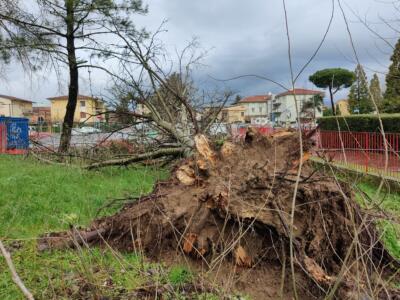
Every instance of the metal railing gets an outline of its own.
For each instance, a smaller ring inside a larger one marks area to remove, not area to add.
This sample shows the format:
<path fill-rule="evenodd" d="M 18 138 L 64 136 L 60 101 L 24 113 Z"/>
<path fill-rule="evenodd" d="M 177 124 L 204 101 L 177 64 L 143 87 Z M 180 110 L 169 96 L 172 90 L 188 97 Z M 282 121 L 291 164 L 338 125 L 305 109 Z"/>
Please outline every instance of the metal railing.
<path fill-rule="evenodd" d="M 369 174 L 382 175 L 395 178 L 400 180 L 400 133 L 385 133 L 385 138 L 381 133 L 375 132 L 370 132 L 326 131 L 318 130 L 312 138 L 316 144 L 312 151 L 314 156 L 320 157 L 327 161 Z M 236 139 L 243 139 L 248 128 L 246 126 L 233 127 L 230 134 Z M 273 133 L 276 129 L 271 127 L 250 125 L 256 127 L 259 132 L 267 135 Z M 313 128 L 303 128 L 304 133 Z M 387 146 L 385 149 L 385 142 Z"/>
<path fill-rule="evenodd" d="M 400 133 L 385 133 L 385 136 L 377 132 L 356 132 L 322 131 L 318 131 L 316 138 L 317 144 L 315 149 L 327 159 L 340 164 L 368 173 L 376 173 L 392 177 L 400 178 L 400 158 L 399 154 L 400 140 Z M 385 142 L 387 146 L 387 152 L 385 146 Z"/>

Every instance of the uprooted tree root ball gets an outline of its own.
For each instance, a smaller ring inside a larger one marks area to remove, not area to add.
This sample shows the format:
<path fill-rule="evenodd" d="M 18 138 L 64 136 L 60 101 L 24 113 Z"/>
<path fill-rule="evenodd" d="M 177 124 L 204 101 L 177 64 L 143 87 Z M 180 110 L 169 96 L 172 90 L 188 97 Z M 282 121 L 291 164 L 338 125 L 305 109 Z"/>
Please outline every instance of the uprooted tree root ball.
<path fill-rule="evenodd" d="M 235 266 L 235 273 L 248 272 L 246 277 L 260 276 L 264 273 L 276 274 L 276 286 L 268 286 L 276 290 L 262 296 L 256 291 L 267 286 L 268 282 L 251 281 L 252 286 L 243 289 L 249 295 L 259 299 L 292 298 L 297 294 L 300 299 L 319 299 L 328 296 L 340 299 L 368 299 L 400 297 L 400 293 L 381 279 L 386 274 L 392 275 L 398 264 L 385 250 L 380 241 L 372 219 L 355 203 L 350 187 L 315 169 L 307 159 L 311 141 L 304 136 L 303 148 L 305 155 L 300 163 L 300 140 L 297 132 L 280 132 L 267 138 L 249 130 L 243 143 L 225 142 L 219 151 L 213 150 L 204 136 L 196 136 L 196 154 L 176 168 L 171 179 L 157 184 L 152 194 L 126 206 L 117 214 L 95 220 L 88 229 L 74 229 L 69 232 L 48 234 L 39 241 L 39 249 L 57 248 L 85 243 L 92 245 L 105 243 L 124 251 L 143 251 L 153 257 L 160 257 L 169 251 L 178 250 L 211 272 L 229 266 Z M 296 183 L 297 187 L 293 225 L 291 227 L 291 211 Z M 293 262 L 297 286 L 294 290 L 291 276 L 291 260 Z M 301 175 L 297 178 L 299 165 L 303 165 Z M 290 252 L 290 238 L 292 234 L 293 248 Z M 243 288 L 234 284 L 233 289 Z"/>

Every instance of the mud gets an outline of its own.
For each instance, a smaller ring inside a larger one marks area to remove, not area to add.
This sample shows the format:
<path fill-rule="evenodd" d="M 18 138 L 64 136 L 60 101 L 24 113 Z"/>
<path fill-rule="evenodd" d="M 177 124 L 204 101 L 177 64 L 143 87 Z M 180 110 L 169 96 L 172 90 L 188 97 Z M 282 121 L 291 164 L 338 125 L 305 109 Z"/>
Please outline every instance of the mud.
<path fill-rule="evenodd" d="M 386 288 L 382 280 L 370 280 L 383 273 L 391 274 L 397 263 L 385 250 L 379 240 L 371 219 L 356 204 L 349 186 L 315 169 L 309 161 L 305 161 L 312 142 L 304 136 L 304 163 L 298 179 L 300 148 L 298 133 L 292 132 L 282 132 L 266 138 L 250 130 L 242 143 L 225 142 L 219 152 L 212 149 L 205 138 L 201 136 L 196 138 L 197 154 L 179 165 L 168 182 L 158 182 L 152 194 L 124 207 L 118 214 L 93 221 L 89 228 L 47 235 L 38 242 L 41 250 L 75 245 L 79 243 L 102 244 L 106 242 L 113 247 L 125 251 L 143 251 L 155 260 L 173 261 L 177 259 L 184 259 L 197 271 L 201 270 L 209 280 L 216 283 L 226 291 L 241 291 L 255 299 L 292 299 L 295 294 L 290 263 L 292 257 L 296 284 L 296 291 L 299 299 L 321 299 L 330 292 L 339 299 L 379 298 L 398 297 L 398 290 Z M 293 226 L 291 220 L 293 196 L 297 185 Z M 293 246 L 290 252 L 290 238 Z"/>

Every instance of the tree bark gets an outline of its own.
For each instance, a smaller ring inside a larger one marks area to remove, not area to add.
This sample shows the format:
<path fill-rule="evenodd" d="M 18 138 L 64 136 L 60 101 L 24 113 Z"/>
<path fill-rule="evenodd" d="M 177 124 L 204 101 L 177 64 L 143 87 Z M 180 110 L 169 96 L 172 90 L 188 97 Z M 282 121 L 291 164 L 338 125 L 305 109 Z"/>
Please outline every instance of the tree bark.
<path fill-rule="evenodd" d="M 59 152 L 63 153 L 68 151 L 70 145 L 71 137 L 71 133 L 73 126 L 75 110 L 76 110 L 77 101 L 79 86 L 79 78 L 77 61 L 76 56 L 75 42 L 74 31 L 74 1 L 68 0 L 66 1 L 67 19 L 66 17 L 67 28 L 67 45 L 68 59 L 70 79 L 68 93 L 68 100 L 66 109 L 66 113 L 64 118 L 61 137 L 60 139 Z"/>
<path fill-rule="evenodd" d="M 158 158 L 166 156 L 176 156 L 184 154 L 187 149 L 182 147 L 180 148 L 171 148 L 161 149 L 156 151 L 140 154 L 132 157 L 121 159 L 114 159 L 92 164 L 85 167 L 86 169 L 91 170 L 109 166 L 123 166 L 131 164 L 137 162 L 143 161 L 145 160 Z"/>
<path fill-rule="evenodd" d="M 333 87 L 329 86 L 330 101 L 331 101 L 332 112 L 334 116 L 336 115 L 335 106 L 333 100 L 333 95 L 332 88 Z"/>

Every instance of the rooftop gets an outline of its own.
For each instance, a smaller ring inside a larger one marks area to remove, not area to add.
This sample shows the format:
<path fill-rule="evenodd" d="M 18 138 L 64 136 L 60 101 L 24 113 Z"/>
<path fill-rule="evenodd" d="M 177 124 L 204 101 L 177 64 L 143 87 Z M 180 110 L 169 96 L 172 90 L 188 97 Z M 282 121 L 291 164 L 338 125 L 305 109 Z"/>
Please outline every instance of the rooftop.
<path fill-rule="evenodd" d="M 101 101 L 101 99 L 96 97 L 89 96 L 83 95 L 78 95 L 77 100 L 90 100 Z M 63 95 L 65 96 L 61 96 L 46 98 L 49 100 L 53 101 L 64 100 L 68 100 L 68 95 Z"/>
<path fill-rule="evenodd" d="M 279 94 L 275 97 L 280 97 L 290 95 L 316 95 L 320 94 L 323 95 L 324 93 L 325 92 L 314 90 L 305 89 L 299 88 L 295 88 L 297 89 L 287 91 Z"/>
<path fill-rule="evenodd" d="M 262 103 L 272 99 L 271 95 L 255 95 L 253 96 L 249 96 L 242 99 L 237 103 Z"/>
<path fill-rule="evenodd" d="M 16 101 L 24 102 L 33 103 L 33 101 L 28 100 L 20 98 L 14 97 L 15 96 L 0 95 L 0 98 L 9 99 L 7 100 Z"/>
<path fill-rule="evenodd" d="M 231 111 L 237 110 L 238 111 L 242 110 L 246 110 L 246 107 L 245 106 L 237 105 L 232 105 L 234 106 L 229 106 L 222 109 L 224 111 L 228 110 Z"/>

